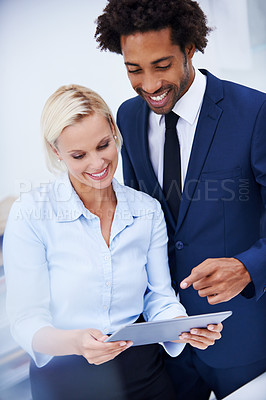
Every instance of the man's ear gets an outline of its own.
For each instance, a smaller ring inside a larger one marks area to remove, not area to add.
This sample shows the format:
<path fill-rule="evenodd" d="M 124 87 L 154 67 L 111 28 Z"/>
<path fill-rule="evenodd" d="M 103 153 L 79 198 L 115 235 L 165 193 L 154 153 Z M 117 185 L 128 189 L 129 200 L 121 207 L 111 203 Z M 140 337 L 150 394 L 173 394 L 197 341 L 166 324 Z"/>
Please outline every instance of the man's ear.
<path fill-rule="evenodd" d="M 185 48 L 185 51 L 188 58 L 192 59 L 194 55 L 195 51 L 195 45 L 194 43 L 190 43 L 192 44 L 188 44 Z"/>

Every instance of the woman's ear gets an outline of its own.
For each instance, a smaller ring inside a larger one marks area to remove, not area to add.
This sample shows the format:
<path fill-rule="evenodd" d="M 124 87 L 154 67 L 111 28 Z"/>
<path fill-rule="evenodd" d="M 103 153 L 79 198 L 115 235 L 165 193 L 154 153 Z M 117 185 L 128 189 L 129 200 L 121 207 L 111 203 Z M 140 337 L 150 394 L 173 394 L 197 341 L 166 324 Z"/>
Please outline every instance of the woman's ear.
<path fill-rule="evenodd" d="M 56 155 L 61 162 L 61 159 L 58 151 L 53 145 L 49 143 L 50 146 L 52 150 Z"/>

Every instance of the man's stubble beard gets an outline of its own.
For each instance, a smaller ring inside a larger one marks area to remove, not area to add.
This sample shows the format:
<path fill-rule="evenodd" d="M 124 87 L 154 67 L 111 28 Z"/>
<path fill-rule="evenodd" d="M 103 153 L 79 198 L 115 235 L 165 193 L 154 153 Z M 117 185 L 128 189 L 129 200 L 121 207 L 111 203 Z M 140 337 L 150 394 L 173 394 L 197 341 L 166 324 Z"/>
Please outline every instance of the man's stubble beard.
<path fill-rule="evenodd" d="M 183 95 L 188 88 L 187 87 L 189 80 L 189 70 L 186 53 L 185 52 L 183 53 L 184 57 L 184 61 L 183 65 L 184 71 L 184 75 L 180 82 L 180 84 L 178 88 L 177 86 L 172 84 L 168 85 L 164 88 L 163 89 L 169 89 L 173 90 L 174 94 L 174 96 L 173 103 L 171 108 L 165 112 L 156 112 L 156 109 L 153 109 L 147 101 L 145 97 L 145 95 L 143 95 L 143 91 L 141 88 L 137 88 L 136 91 L 139 96 L 142 97 L 147 104 L 151 110 L 157 114 L 162 115 L 169 113 L 173 108 L 177 102 Z M 159 92 L 162 88 L 161 88 L 157 91 Z M 153 94 L 156 95 L 156 92 Z"/>

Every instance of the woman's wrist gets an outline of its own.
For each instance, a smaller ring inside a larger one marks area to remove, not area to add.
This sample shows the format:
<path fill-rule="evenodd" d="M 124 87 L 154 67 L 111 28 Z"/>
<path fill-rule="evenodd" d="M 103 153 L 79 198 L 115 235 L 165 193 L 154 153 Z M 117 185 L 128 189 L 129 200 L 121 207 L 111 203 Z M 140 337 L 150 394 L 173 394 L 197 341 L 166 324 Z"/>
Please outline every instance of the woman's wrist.
<path fill-rule="evenodd" d="M 80 355 L 80 342 L 81 342 L 80 338 L 82 335 L 82 330 L 65 330 L 59 329 L 52 327 L 46 327 L 42 328 L 36 332 L 33 338 L 32 345 L 34 351 L 54 356 L 69 355 Z"/>

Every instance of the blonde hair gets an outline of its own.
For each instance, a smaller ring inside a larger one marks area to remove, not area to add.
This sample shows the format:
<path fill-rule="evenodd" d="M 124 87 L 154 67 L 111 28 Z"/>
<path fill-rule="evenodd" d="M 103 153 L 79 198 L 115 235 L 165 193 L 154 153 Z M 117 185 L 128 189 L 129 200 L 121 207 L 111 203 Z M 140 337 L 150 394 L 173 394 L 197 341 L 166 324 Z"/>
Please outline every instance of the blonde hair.
<path fill-rule="evenodd" d="M 49 170 L 53 172 L 66 170 L 64 164 L 58 162 L 58 158 L 53 150 L 56 146 L 56 142 L 63 129 L 78 122 L 83 118 L 97 113 L 105 117 L 110 125 L 114 130 L 116 145 L 119 152 L 122 145 L 122 137 L 111 112 L 108 106 L 99 94 L 88 88 L 74 84 L 62 86 L 51 95 L 46 102 L 41 117 L 41 128 L 44 141 L 47 165 Z"/>

